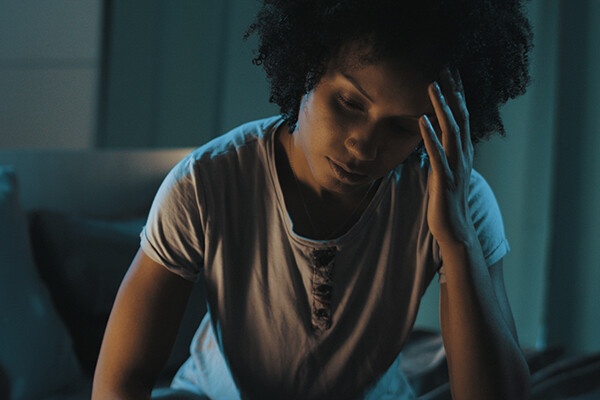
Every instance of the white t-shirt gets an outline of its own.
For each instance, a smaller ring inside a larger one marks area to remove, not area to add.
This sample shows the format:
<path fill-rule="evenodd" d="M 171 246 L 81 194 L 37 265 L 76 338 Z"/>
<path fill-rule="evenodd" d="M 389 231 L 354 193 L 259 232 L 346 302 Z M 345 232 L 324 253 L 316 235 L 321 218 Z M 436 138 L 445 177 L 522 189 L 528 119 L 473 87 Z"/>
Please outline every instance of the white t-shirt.
<path fill-rule="evenodd" d="M 243 125 L 197 149 L 175 166 L 158 191 L 142 236 L 141 248 L 149 257 L 186 279 L 196 281 L 201 274 L 206 288 L 208 312 L 193 340 L 190 358 L 178 373 L 174 385 L 205 394 L 212 398 L 296 398 L 309 399 L 384 398 L 384 391 L 392 398 L 405 398 L 409 390 L 399 368 L 399 354 L 415 320 L 421 297 L 441 265 L 439 250 L 426 222 L 428 166 L 413 156 L 384 177 L 370 203 L 359 220 L 342 236 L 334 240 L 316 241 L 295 234 L 279 183 L 275 160 L 275 134 L 282 118 L 274 117 Z M 477 171 L 472 171 L 468 203 L 488 266 L 500 260 L 508 251 L 500 212 L 491 189 Z"/>

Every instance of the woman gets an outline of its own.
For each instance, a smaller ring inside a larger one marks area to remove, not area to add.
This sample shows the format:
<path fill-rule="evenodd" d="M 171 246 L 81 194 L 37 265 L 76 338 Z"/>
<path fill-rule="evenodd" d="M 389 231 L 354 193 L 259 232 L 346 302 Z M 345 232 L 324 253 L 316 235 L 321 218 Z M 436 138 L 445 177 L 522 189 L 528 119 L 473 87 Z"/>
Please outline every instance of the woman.
<path fill-rule="evenodd" d="M 412 398 L 411 390 L 400 370 L 400 353 L 414 322 L 421 297 L 437 271 L 440 284 L 440 316 L 453 396 L 457 399 L 519 399 L 528 397 L 529 372 L 518 342 L 503 283 L 501 258 L 509 251 L 497 205 L 489 186 L 472 168 L 473 143 L 503 129 L 497 107 L 524 91 L 527 83 L 527 52 L 531 45 L 530 29 L 519 1 L 288 1 L 266 1 L 249 33 L 258 33 L 261 43 L 254 63 L 263 65 L 271 84 L 271 100 L 280 106 L 281 116 L 247 123 L 194 151 L 173 169 L 158 192 L 142 237 L 141 247 L 119 291 L 106 331 L 94 382 L 94 398 L 149 398 L 154 381 L 168 356 L 193 283 L 201 277 L 206 289 L 208 310 L 193 340 L 191 356 L 175 377 L 173 387 L 214 398 Z"/>

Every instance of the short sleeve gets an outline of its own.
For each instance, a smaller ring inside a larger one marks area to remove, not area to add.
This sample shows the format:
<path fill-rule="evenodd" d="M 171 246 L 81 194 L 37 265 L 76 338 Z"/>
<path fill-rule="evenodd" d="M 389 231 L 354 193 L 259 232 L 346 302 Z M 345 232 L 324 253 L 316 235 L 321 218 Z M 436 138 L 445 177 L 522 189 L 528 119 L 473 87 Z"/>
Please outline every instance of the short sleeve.
<path fill-rule="evenodd" d="M 197 281 L 203 264 L 204 246 L 203 221 L 203 194 L 199 175 L 196 170 L 193 156 L 189 155 L 177 164 L 169 173 L 161 185 L 156 195 L 150 210 L 147 222 L 141 233 L 141 248 L 148 257 L 189 281 Z"/>
<path fill-rule="evenodd" d="M 497 202 L 492 190 L 489 185 L 479 173 L 473 170 L 471 176 L 469 199 L 469 206 L 472 218 L 484 255 L 485 260 L 488 267 L 502 259 L 510 250 L 505 234 L 502 216 Z M 443 265 L 438 271 L 440 283 L 445 283 L 445 273 Z"/>

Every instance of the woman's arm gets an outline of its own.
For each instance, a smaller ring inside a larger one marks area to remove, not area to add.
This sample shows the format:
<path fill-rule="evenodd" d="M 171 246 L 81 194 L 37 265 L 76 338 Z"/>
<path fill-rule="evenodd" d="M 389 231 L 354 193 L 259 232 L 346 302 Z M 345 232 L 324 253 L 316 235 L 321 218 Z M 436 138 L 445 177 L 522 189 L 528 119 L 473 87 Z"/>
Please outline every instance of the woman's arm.
<path fill-rule="evenodd" d="M 421 132 L 431 163 L 431 172 L 428 185 L 429 193 L 427 220 L 431 232 L 439 245 L 446 276 L 446 283 L 441 285 L 440 302 L 440 314 L 444 344 L 447 353 L 452 395 L 456 399 L 528 399 L 530 380 L 528 366 L 518 344 L 503 284 L 500 265 L 493 266 L 488 270 L 476 231 L 472 221 L 468 202 L 470 177 L 473 161 L 473 146 L 470 138 L 469 119 L 461 81 L 457 72 L 445 71 L 442 78 L 443 92 L 436 83 L 430 85 L 429 94 L 441 128 L 441 141 L 426 116 L 421 117 Z"/>
<path fill-rule="evenodd" d="M 171 352 L 193 284 L 168 270 L 145 255 L 143 251 L 139 250 L 120 287 L 107 325 L 94 377 L 92 399 L 96 400 L 115 399 L 149 399 L 156 380 Z"/>
<path fill-rule="evenodd" d="M 449 369 L 451 390 L 455 399 L 527 399 L 529 391 L 529 370 L 519 346 L 512 316 L 504 288 L 502 273 L 502 260 L 491 266 L 488 271 L 482 256 L 483 264 L 474 265 L 479 259 L 479 254 L 467 255 L 468 251 L 455 250 L 452 255 L 448 250 L 444 258 L 444 267 L 446 271 L 446 283 L 441 284 L 440 293 L 440 320 Z"/>

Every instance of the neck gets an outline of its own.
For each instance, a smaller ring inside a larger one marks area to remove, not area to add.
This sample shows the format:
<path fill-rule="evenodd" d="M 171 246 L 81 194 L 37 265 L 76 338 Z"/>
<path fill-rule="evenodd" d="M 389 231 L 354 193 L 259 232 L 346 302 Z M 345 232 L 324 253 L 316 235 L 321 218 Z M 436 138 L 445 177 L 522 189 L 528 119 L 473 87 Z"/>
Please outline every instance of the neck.
<path fill-rule="evenodd" d="M 356 188 L 356 190 L 350 192 L 340 193 L 328 190 L 320 185 L 313 179 L 311 170 L 308 166 L 304 154 L 296 140 L 296 135 L 290 134 L 286 126 L 281 129 L 278 141 L 283 149 L 293 176 L 302 187 L 303 193 L 307 193 L 311 201 L 317 201 L 323 204 L 338 208 L 346 209 L 355 207 L 363 198 L 366 192 L 372 187 L 373 183 Z"/>
<path fill-rule="evenodd" d="M 330 239 L 339 236 L 347 231 L 360 217 L 368 205 L 378 186 L 379 180 L 366 187 L 352 193 L 339 194 L 319 188 L 309 184 L 310 180 L 298 174 L 296 168 L 297 163 L 305 162 L 300 151 L 294 151 L 293 138 L 283 127 L 279 133 L 276 159 L 279 178 L 287 208 L 294 225 L 294 229 L 298 234 L 316 239 Z"/>

